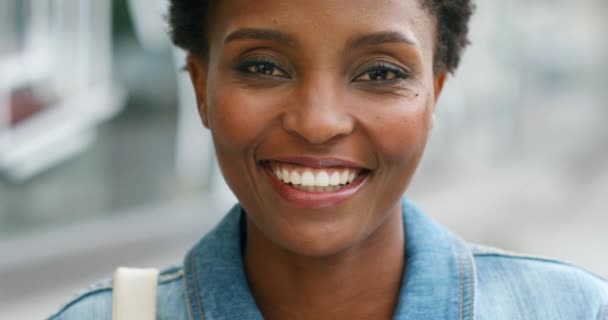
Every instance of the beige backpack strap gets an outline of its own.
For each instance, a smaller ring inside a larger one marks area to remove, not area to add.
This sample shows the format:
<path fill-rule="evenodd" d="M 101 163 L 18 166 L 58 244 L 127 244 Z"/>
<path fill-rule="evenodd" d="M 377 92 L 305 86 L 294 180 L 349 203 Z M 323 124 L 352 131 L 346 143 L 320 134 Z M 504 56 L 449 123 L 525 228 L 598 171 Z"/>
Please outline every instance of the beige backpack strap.
<path fill-rule="evenodd" d="M 120 267 L 115 272 L 113 286 L 112 315 L 112 320 L 156 320 L 156 315 L 157 286 L 159 271 L 155 269 L 137 269 Z"/>

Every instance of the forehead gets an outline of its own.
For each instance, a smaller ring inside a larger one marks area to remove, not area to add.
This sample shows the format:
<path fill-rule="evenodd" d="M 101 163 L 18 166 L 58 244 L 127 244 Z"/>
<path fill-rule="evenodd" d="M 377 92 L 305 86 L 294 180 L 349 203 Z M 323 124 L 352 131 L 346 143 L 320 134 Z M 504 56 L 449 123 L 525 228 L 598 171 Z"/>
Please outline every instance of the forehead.
<path fill-rule="evenodd" d="M 435 20 L 427 9 L 423 8 L 420 0 L 266 0 L 220 0 L 209 20 L 209 38 L 212 42 L 221 43 L 229 33 L 242 28 L 253 28 L 276 29 L 293 35 L 299 40 L 300 44 L 342 43 L 359 34 L 389 31 L 394 31 L 402 33 L 413 39 L 422 51 L 433 50 L 435 37 Z"/>

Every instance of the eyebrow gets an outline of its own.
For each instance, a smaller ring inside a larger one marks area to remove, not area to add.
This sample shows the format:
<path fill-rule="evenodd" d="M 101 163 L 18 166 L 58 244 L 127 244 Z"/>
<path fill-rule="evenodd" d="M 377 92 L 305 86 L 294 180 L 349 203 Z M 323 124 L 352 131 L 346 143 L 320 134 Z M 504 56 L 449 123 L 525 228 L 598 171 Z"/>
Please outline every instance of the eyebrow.
<path fill-rule="evenodd" d="M 294 36 L 277 30 L 254 28 L 243 28 L 235 31 L 226 36 L 224 43 L 227 43 L 240 40 L 250 40 L 273 41 L 292 47 L 295 47 L 298 41 Z M 404 43 L 411 46 L 417 46 L 416 42 L 412 38 L 405 34 L 397 31 L 384 31 L 382 32 L 378 32 L 366 34 L 355 38 L 349 41 L 347 48 L 354 49 L 366 46 L 376 46 L 388 43 Z"/>
<path fill-rule="evenodd" d="M 382 32 L 379 32 L 367 34 L 356 38 L 350 41 L 347 47 L 350 49 L 354 49 L 366 46 L 376 46 L 388 43 L 403 43 L 407 44 L 411 46 L 417 46 L 416 42 L 412 38 L 405 34 L 400 32 L 394 31 L 386 31 Z"/>
<path fill-rule="evenodd" d="M 239 29 L 231 33 L 227 36 L 224 41 L 225 44 L 231 42 L 239 40 L 258 40 L 273 41 L 292 47 L 296 46 L 297 41 L 295 37 L 280 31 L 270 29 L 248 28 L 242 28 L 244 29 Z"/>

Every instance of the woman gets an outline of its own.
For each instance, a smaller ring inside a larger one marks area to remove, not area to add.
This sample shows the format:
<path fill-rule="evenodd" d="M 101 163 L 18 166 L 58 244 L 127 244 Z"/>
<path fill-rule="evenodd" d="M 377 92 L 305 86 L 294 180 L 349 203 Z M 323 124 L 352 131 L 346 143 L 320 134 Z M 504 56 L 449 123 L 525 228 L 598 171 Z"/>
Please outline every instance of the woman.
<path fill-rule="evenodd" d="M 608 283 L 575 267 L 554 261 L 516 255 L 471 245 L 431 221 L 402 196 L 422 156 L 434 119 L 434 109 L 448 72 L 454 72 L 467 41 L 468 21 L 473 8 L 469 0 L 289 0 L 223 1 L 172 0 L 169 17 L 174 42 L 188 51 L 187 67 L 197 96 L 202 123 L 211 131 L 219 163 L 225 179 L 240 202 L 211 233 L 205 236 L 187 255 L 183 267 L 167 270 L 160 276 L 157 302 L 158 319 L 569 319 L 608 319 Z M 64 307 L 53 319 L 110 319 L 112 285 L 101 284 Z"/>

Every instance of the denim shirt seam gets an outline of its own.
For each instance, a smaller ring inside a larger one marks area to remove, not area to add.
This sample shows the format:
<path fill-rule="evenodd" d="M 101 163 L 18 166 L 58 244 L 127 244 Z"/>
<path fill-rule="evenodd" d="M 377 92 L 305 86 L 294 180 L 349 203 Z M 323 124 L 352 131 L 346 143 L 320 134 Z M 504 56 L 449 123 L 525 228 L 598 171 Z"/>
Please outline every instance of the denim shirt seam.
<path fill-rule="evenodd" d="M 586 269 L 568 262 L 558 260 L 544 257 L 521 254 L 504 251 L 498 252 L 491 252 L 473 253 L 474 257 L 492 257 L 510 259 L 532 261 L 543 263 L 554 264 L 576 269 L 582 271 L 587 274 L 607 284 L 608 286 L 608 280 L 605 278 Z"/>
<path fill-rule="evenodd" d="M 510 259 L 530 261 L 553 264 L 576 269 L 583 272 L 600 281 L 608 287 L 608 280 L 601 276 L 579 266 L 567 262 L 540 256 L 536 256 L 516 253 L 497 249 L 474 253 L 473 256 L 482 258 L 485 257 L 490 257 Z M 608 301 L 604 301 L 600 307 L 598 314 L 598 320 L 608 320 Z"/>
<path fill-rule="evenodd" d="M 184 278 L 185 296 L 187 306 L 188 316 L 189 320 L 194 320 L 191 300 L 190 297 L 190 285 L 189 287 L 190 273 L 185 271 Z M 188 260 L 190 259 L 186 258 L 186 263 L 190 262 Z"/>
<path fill-rule="evenodd" d="M 104 292 L 108 291 L 112 291 L 112 283 L 96 288 L 87 290 L 81 293 L 75 295 L 70 301 L 66 303 L 56 312 L 47 318 L 50 320 L 57 318 L 61 314 L 70 307 L 74 305 L 88 297 Z"/>
<path fill-rule="evenodd" d="M 183 269 L 180 268 L 173 271 L 165 273 L 161 273 L 159 276 L 158 284 L 160 285 L 169 283 L 176 280 L 180 279 L 183 275 Z"/>
<path fill-rule="evenodd" d="M 471 320 L 475 319 L 475 306 L 476 286 L 477 276 L 476 271 L 476 267 L 474 259 L 473 254 L 469 252 L 468 256 L 467 254 L 468 261 L 471 267 L 471 278 L 470 282 L 471 288 L 470 287 L 471 292 L 470 301 L 470 316 Z"/>
<path fill-rule="evenodd" d="M 475 268 L 472 254 L 467 251 L 467 247 L 459 238 L 454 238 L 453 242 L 458 256 L 459 273 L 460 281 L 460 294 L 459 317 L 460 320 L 464 320 L 464 312 L 465 306 L 468 302 L 469 308 L 468 320 L 474 319 L 474 307 L 475 285 Z M 470 272 L 472 277 L 468 277 L 465 269 L 467 261 L 471 268 Z M 465 291 L 467 283 L 469 286 L 469 296 L 467 296 Z"/>
<path fill-rule="evenodd" d="M 460 280 L 459 290 L 460 294 L 459 311 L 459 320 L 463 320 L 464 310 L 464 289 L 465 285 L 464 284 L 465 280 L 464 261 L 463 263 L 462 248 L 457 244 L 459 243 L 455 243 L 458 255 L 459 274 Z"/>
<path fill-rule="evenodd" d="M 191 255 L 187 257 L 186 261 L 191 269 L 187 274 L 186 281 L 186 286 L 187 292 L 186 296 L 188 305 L 189 316 L 191 320 L 204 320 L 204 315 L 202 305 L 202 300 L 200 296 L 200 289 L 196 277 L 201 275 L 196 271 L 198 253 L 197 250 L 193 250 Z M 195 317 L 198 310 L 198 319 Z M 193 305 L 196 304 L 196 307 Z"/>

